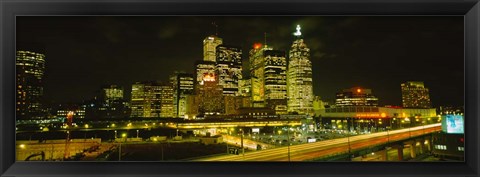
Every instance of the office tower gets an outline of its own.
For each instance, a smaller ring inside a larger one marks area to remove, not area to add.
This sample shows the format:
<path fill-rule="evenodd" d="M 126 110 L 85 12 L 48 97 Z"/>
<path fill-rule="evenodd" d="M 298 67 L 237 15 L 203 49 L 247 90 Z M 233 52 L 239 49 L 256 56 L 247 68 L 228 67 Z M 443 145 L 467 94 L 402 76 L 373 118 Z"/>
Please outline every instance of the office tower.
<path fill-rule="evenodd" d="M 406 108 L 431 108 L 431 103 L 429 95 L 429 89 L 425 87 L 423 82 L 419 81 L 408 81 L 410 82 L 403 83 L 401 84 L 402 98 L 403 107 Z"/>
<path fill-rule="evenodd" d="M 195 64 L 195 76 L 196 74 L 195 86 L 202 85 L 203 85 L 203 76 L 208 75 L 215 75 L 216 59 L 216 50 L 217 46 L 221 45 L 223 42 L 222 38 L 220 38 L 214 35 L 210 35 L 203 40 L 203 60 L 201 61 L 197 61 Z"/>
<path fill-rule="evenodd" d="M 222 38 L 220 38 L 214 35 L 210 35 L 203 40 L 203 56 L 204 56 L 203 60 L 206 61 L 215 62 L 216 60 L 216 48 L 217 46 L 222 44 L 223 42 Z"/>
<path fill-rule="evenodd" d="M 200 86 L 198 85 L 203 85 L 204 80 L 203 77 L 207 75 L 215 75 L 215 62 L 213 61 L 197 61 L 195 65 L 195 78 L 196 76 L 195 83 L 195 87 Z"/>
<path fill-rule="evenodd" d="M 88 119 L 123 118 L 129 117 L 130 113 L 130 109 L 128 101 L 124 97 L 124 89 L 116 85 L 108 85 L 103 87 L 98 91 L 96 96 L 91 100 L 86 103 L 86 112 L 85 117 Z"/>
<path fill-rule="evenodd" d="M 242 51 L 240 48 L 236 47 L 223 45 L 219 45 L 216 49 L 216 74 L 218 81 L 219 85 L 221 85 L 223 89 L 223 95 L 235 96 L 239 95 L 239 82 L 242 78 L 242 57 L 241 59 Z"/>
<path fill-rule="evenodd" d="M 185 118 L 188 119 L 195 119 L 198 117 L 196 117 L 199 113 L 199 107 L 200 103 L 199 102 L 200 100 L 196 94 L 192 94 L 194 95 L 186 95 L 186 113 Z"/>
<path fill-rule="evenodd" d="M 310 50 L 304 42 L 303 37 L 301 33 L 301 27 L 297 25 L 297 30 L 294 34 L 295 38 L 296 38 L 293 43 L 289 52 L 289 58 L 287 75 L 288 93 L 288 112 L 296 112 L 300 114 L 306 114 L 312 111 L 313 98 L 312 71 L 312 65 L 310 59 Z"/>
<path fill-rule="evenodd" d="M 210 115 L 217 115 L 225 113 L 224 106 L 225 106 L 224 102 L 223 91 L 222 87 L 218 84 L 218 80 L 216 80 L 216 76 L 213 74 L 210 75 L 205 75 L 203 78 L 203 85 L 198 85 L 200 86 L 196 88 L 197 97 L 195 102 L 199 104 L 198 107 L 198 112 L 199 114 Z"/>
<path fill-rule="evenodd" d="M 276 50 L 264 50 L 265 61 L 265 65 L 264 74 L 265 81 L 264 85 L 265 91 L 265 105 L 270 108 L 274 110 L 276 114 L 287 114 L 287 78 L 286 74 L 287 66 L 287 60 L 285 56 L 285 52 Z"/>
<path fill-rule="evenodd" d="M 76 104 L 60 104 L 56 109 L 56 117 L 59 118 L 67 118 L 67 115 L 69 112 L 73 112 L 74 118 L 75 119 L 84 119 L 86 116 L 86 109 L 87 105 L 83 104 L 80 105 Z"/>
<path fill-rule="evenodd" d="M 239 96 L 236 97 L 236 105 L 238 108 L 247 107 L 252 107 L 252 102 L 251 87 L 251 83 L 252 83 L 250 78 L 243 78 L 243 79 L 239 81 Z"/>
<path fill-rule="evenodd" d="M 123 88 L 116 85 L 110 85 L 102 88 L 102 94 L 101 96 L 105 101 L 110 102 L 117 100 L 122 100 L 124 97 L 124 92 Z"/>
<path fill-rule="evenodd" d="M 245 97 L 251 97 L 251 83 L 252 83 L 250 78 L 244 78 L 240 80 L 239 81 L 239 95 Z"/>
<path fill-rule="evenodd" d="M 131 108 L 132 108 L 131 117 L 173 117 L 173 96 L 174 94 L 172 85 L 170 84 L 158 82 L 138 82 L 132 85 L 132 89 Z"/>
<path fill-rule="evenodd" d="M 43 83 L 43 78 L 45 70 L 45 55 L 40 53 L 29 51 L 17 51 L 16 54 L 16 119 L 39 119 L 45 117 L 43 109 L 42 111 Z"/>
<path fill-rule="evenodd" d="M 271 47 L 264 45 L 262 48 L 261 44 L 255 44 L 253 49 L 250 52 L 251 92 L 253 107 L 267 107 L 277 111 L 275 113 L 282 114 L 286 113 L 287 103 L 287 88 L 286 75 L 287 63 L 284 51 L 275 50 Z"/>
<path fill-rule="evenodd" d="M 378 98 L 375 97 L 372 93 L 371 89 L 367 89 L 358 87 L 353 87 L 355 88 L 344 89 L 336 94 L 336 106 L 342 107 L 349 106 L 378 106 Z"/>
<path fill-rule="evenodd" d="M 251 91 L 252 101 L 253 107 L 265 107 L 265 76 L 264 78 L 265 70 L 265 57 L 264 52 L 269 50 L 273 50 L 274 49 L 267 46 L 268 45 L 263 46 L 260 44 L 254 44 L 253 49 L 250 50 L 249 55 L 250 74 L 251 80 Z"/>
<path fill-rule="evenodd" d="M 180 72 L 176 72 L 173 76 L 171 76 L 170 80 L 172 84 L 174 93 L 174 97 L 173 98 L 174 102 L 173 107 L 174 105 L 174 116 L 177 117 L 185 117 L 185 116 L 187 112 L 187 95 L 192 95 L 194 92 L 194 78 L 193 74 L 184 73 Z"/>

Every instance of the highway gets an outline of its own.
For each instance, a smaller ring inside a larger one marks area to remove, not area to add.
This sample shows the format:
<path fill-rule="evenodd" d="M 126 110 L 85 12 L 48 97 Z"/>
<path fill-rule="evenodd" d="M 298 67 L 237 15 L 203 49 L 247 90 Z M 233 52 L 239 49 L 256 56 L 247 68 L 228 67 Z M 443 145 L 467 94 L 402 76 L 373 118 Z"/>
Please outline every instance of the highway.
<path fill-rule="evenodd" d="M 288 161 L 288 150 L 290 147 L 290 161 L 304 161 L 324 157 L 331 155 L 348 153 L 350 145 L 351 151 L 364 148 L 401 140 L 422 135 L 441 130 L 441 123 L 433 124 L 396 130 L 385 132 L 381 132 L 336 139 L 328 140 L 312 143 L 297 145 L 293 145 L 289 147 L 283 147 L 263 150 L 245 153 L 244 155 L 225 155 L 200 159 L 197 161 Z"/>

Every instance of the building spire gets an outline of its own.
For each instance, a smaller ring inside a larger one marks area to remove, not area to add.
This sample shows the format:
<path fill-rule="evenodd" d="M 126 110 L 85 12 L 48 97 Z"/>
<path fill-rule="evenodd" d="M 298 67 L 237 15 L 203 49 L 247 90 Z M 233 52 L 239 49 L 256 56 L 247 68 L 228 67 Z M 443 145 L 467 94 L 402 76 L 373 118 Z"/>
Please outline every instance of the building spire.
<path fill-rule="evenodd" d="M 267 44 L 267 34 L 268 33 L 264 32 L 264 45 L 266 48 Z"/>
<path fill-rule="evenodd" d="M 301 28 L 300 25 L 297 25 L 296 28 L 296 32 L 293 33 L 294 36 L 299 37 L 302 35 L 301 30 L 300 32 Z"/>
<path fill-rule="evenodd" d="M 214 20 L 212 23 L 212 24 L 215 28 L 215 35 L 218 36 L 218 26 Z"/>

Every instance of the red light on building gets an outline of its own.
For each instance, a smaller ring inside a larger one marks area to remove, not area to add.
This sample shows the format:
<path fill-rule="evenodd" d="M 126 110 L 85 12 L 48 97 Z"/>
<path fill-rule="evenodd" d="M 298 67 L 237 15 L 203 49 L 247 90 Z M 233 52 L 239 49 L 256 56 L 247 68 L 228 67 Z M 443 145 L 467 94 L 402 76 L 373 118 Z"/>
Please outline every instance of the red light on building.
<path fill-rule="evenodd" d="M 361 91 L 361 89 L 357 89 L 357 92 L 360 93 Z"/>
<path fill-rule="evenodd" d="M 258 49 L 261 48 L 262 44 L 260 43 L 255 43 L 254 45 L 254 49 Z"/>
<path fill-rule="evenodd" d="M 461 138 L 459 139 L 461 143 L 464 143 L 464 138 Z"/>

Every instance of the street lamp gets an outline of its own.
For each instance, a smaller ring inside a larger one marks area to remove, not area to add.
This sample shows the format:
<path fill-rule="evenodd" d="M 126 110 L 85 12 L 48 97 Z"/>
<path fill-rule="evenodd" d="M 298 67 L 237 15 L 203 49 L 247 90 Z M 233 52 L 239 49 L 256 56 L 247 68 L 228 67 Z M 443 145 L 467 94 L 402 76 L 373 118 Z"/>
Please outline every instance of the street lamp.
<path fill-rule="evenodd" d="M 290 163 L 290 139 L 289 132 L 290 128 L 288 123 L 290 122 L 287 122 L 287 140 L 288 146 L 287 144 L 288 150 L 288 160 Z"/>
<path fill-rule="evenodd" d="M 348 131 L 347 134 L 348 149 L 348 154 L 350 161 L 352 160 L 351 157 L 351 151 L 350 136 L 350 131 Z M 347 120 L 348 122 L 348 119 L 352 119 L 351 118 L 347 118 Z M 352 120 L 352 126 L 353 124 L 353 118 Z"/>
<path fill-rule="evenodd" d="M 21 149 L 25 149 L 26 147 L 26 145 L 24 144 L 20 144 L 19 147 Z M 18 161 L 19 159 L 19 153 L 20 155 L 19 150 L 17 150 L 17 157 L 16 157 Z"/>
<path fill-rule="evenodd" d="M 245 151 L 243 139 L 244 135 L 244 131 L 243 128 L 240 128 L 241 134 L 241 141 L 242 155 L 244 160 L 245 158 L 245 152 L 244 154 Z"/>
<path fill-rule="evenodd" d="M 138 139 L 139 137 L 139 130 L 136 130 L 137 136 Z"/>
<path fill-rule="evenodd" d="M 121 161 L 121 153 L 122 143 L 120 140 L 119 147 L 119 161 Z M 122 138 L 126 138 L 127 134 L 125 133 L 123 133 L 122 136 Z M 116 134 L 116 131 L 115 132 Z"/>

